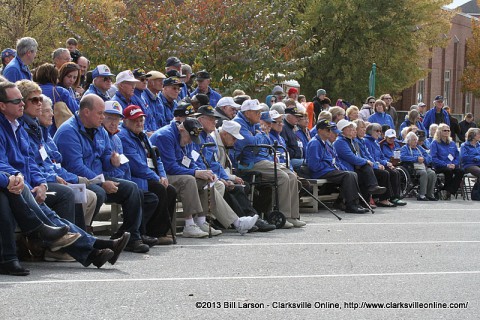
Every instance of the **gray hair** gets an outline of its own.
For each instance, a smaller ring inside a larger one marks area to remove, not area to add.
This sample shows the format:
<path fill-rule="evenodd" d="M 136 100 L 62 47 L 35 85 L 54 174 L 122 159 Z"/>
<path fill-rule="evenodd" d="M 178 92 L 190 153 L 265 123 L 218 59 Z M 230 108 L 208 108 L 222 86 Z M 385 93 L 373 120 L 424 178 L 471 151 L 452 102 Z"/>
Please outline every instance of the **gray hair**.
<path fill-rule="evenodd" d="M 21 57 L 25 55 L 30 51 L 32 51 L 36 52 L 38 48 L 38 44 L 36 40 L 33 38 L 29 37 L 25 37 L 17 40 L 16 48 L 17 54 L 20 58 Z"/>
<path fill-rule="evenodd" d="M 276 102 L 271 106 L 270 110 L 275 110 L 279 113 L 281 114 L 285 114 L 285 111 L 286 107 L 285 103 L 281 102 Z"/>
<path fill-rule="evenodd" d="M 434 133 L 438 128 L 438 124 L 437 124 L 434 123 L 430 125 L 429 130 L 429 136 L 432 137 L 433 137 Z"/>
<path fill-rule="evenodd" d="M 48 106 L 52 107 L 53 104 L 51 99 L 47 96 L 43 94 L 41 96 L 43 99 L 43 105 L 45 106 L 49 105 Z"/>
<path fill-rule="evenodd" d="M 410 142 L 415 139 L 418 141 L 418 137 L 415 132 L 412 132 L 412 131 L 408 133 L 405 138 L 405 142 L 408 144 Z"/>
<path fill-rule="evenodd" d="M 62 53 L 67 52 L 70 56 L 70 53 L 68 49 L 64 48 L 59 48 L 55 49 L 52 53 L 52 59 L 54 60 L 59 57 Z"/>
<path fill-rule="evenodd" d="M 376 123 L 371 123 L 367 126 L 366 130 L 366 134 L 367 134 L 371 136 L 374 131 L 378 130 L 382 130 L 382 126 L 380 124 Z"/>
<path fill-rule="evenodd" d="M 183 75 L 187 74 L 188 72 L 188 74 L 192 74 L 192 69 L 190 65 L 186 64 L 182 64 L 181 69 Z"/>

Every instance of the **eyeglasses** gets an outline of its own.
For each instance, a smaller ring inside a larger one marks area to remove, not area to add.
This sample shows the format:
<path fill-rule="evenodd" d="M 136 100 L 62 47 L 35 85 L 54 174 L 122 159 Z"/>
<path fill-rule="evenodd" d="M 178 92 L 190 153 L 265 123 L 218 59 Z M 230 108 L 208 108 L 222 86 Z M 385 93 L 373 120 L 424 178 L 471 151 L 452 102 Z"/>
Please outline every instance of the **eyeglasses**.
<path fill-rule="evenodd" d="M 383 131 L 381 130 L 375 130 L 375 132 L 381 133 Z"/>
<path fill-rule="evenodd" d="M 274 124 L 283 125 L 284 124 L 283 121 L 279 122 L 275 121 L 271 123 Z"/>
<path fill-rule="evenodd" d="M 104 82 L 113 81 L 111 77 L 104 77 L 103 81 L 104 79 Z"/>
<path fill-rule="evenodd" d="M 372 101 L 368 102 L 368 104 L 374 104 L 375 102 L 376 101 Z"/>
<path fill-rule="evenodd" d="M 145 78 L 139 78 L 138 80 L 141 82 L 145 82 L 148 80 Z"/>
<path fill-rule="evenodd" d="M 11 103 L 15 105 L 18 105 L 23 102 L 23 98 L 16 98 L 18 99 L 13 99 L 2 101 L 0 101 L 0 102 L 7 103 Z"/>
<path fill-rule="evenodd" d="M 43 102 L 43 97 L 39 96 L 35 96 L 37 97 L 33 97 L 26 100 L 33 102 L 31 103 L 35 104 L 38 104 Z"/>
<path fill-rule="evenodd" d="M 445 132 L 450 132 L 450 130 L 446 129 L 441 131 Z"/>
<path fill-rule="evenodd" d="M 384 100 L 392 100 L 392 98 L 390 97 L 385 97 Z"/>

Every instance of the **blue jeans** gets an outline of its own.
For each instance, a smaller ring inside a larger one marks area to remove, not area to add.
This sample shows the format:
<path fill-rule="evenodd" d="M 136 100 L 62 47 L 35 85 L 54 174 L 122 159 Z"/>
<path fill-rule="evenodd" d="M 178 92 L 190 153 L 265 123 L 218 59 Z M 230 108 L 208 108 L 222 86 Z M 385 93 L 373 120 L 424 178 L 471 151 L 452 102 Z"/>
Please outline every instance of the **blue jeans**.
<path fill-rule="evenodd" d="M 31 192 L 23 192 L 25 193 L 24 197 L 27 203 L 41 221 L 47 225 L 60 227 L 65 225 L 69 226 L 70 232 L 81 234 L 81 237 L 71 245 L 62 249 L 80 263 L 85 266 L 89 265 L 88 257 L 94 250 L 93 245 L 97 239 L 66 219 L 61 218 L 44 203 L 39 205 L 35 200 Z"/>
<path fill-rule="evenodd" d="M 0 192 L 0 263 L 4 263 L 18 260 L 16 253 L 15 230 L 17 222 L 22 231 L 27 234 L 34 231 L 43 225 L 43 224 L 30 209 L 21 195 L 12 194 L 7 189 L 1 189 Z M 25 188 L 26 192 L 30 193 L 29 189 Z"/>
<path fill-rule="evenodd" d="M 99 185 L 89 185 L 88 188 L 97 194 L 97 204 L 102 203 L 100 199 L 105 199 L 105 202 L 110 203 L 116 203 L 122 205 L 123 217 L 122 231 L 130 232 L 131 235 L 130 242 L 141 239 L 140 233 L 140 229 L 142 221 L 142 199 L 140 191 L 134 182 L 116 178 L 109 178 L 111 177 L 105 179 L 119 183 L 117 193 L 107 194 L 103 188 Z"/>

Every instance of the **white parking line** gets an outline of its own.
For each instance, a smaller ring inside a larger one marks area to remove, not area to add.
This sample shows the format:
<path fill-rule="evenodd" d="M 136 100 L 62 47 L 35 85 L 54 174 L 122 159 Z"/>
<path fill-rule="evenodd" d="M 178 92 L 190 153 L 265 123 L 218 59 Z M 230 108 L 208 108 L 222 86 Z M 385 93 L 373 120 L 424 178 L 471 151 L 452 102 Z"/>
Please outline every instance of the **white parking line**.
<path fill-rule="evenodd" d="M 189 281 L 194 280 L 198 281 L 213 280 L 265 280 L 288 279 L 304 279 L 327 278 L 341 278 L 364 277 L 379 277 L 392 276 L 396 277 L 401 276 L 416 276 L 459 275 L 465 275 L 480 274 L 480 270 L 467 271 L 450 271 L 428 272 L 393 273 L 350 274 L 330 274 L 308 275 L 280 275 L 276 276 L 270 275 L 242 276 L 228 277 L 229 276 L 211 277 L 190 277 L 168 278 L 144 278 L 106 279 L 85 279 L 53 280 L 23 281 L 0 282 L 0 285 L 25 284 L 55 284 L 78 283 L 105 283 L 112 282 L 116 283 L 123 282 L 149 282 L 154 281 L 158 282 L 181 281 Z"/>
<path fill-rule="evenodd" d="M 444 240 L 436 240 L 432 241 L 378 241 L 350 242 L 279 242 L 269 243 L 265 242 L 257 243 L 226 243 L 204 244 L 180 244 L 176 245 L 180 248 L 187 247 L 227 247 L 234 246 L 238 247 L 245 246 L 251 247 L 272 246 L 298 246 L 321 245 L 387 245 L 410 244 L 479 244 L 480 240 L 450 240 L 452 241 Z"/>
<path fill-rule="evenodd" d="M 428 225 L 445 224 L 449 225 L 450 224 L 480 224 L 480 221 L 472 221 L 468 222 L 462 221 L 461 222 L 455 221 L 440 221 L 436 222 L 432 221 L 426 222 L 343 222 L 321 223 L 308 223 L 307 226 L 321 226 L 323 225 L 328 226 L 337 225 L 335 226 L 348 225 Z"/>

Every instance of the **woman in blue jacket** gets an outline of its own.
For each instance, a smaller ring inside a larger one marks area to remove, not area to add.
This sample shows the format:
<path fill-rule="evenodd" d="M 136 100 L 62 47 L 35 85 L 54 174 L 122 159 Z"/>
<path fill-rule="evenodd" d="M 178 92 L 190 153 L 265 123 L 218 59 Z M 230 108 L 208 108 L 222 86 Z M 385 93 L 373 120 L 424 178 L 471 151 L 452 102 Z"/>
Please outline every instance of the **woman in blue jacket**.
<path fill-rule="evenodd" d="M 400 160 L 405 164 L 412 164 L 415 171 L 419 179 L 419 193 L 417 197 L 417 201 L 437 201 L 434 195 L 436 177 L 436 173 L 431 169 L 426 166 L 431 163 L 431 156 L 420 146 L 418 146 L 418 136 L 413 132 L 409 132 L 406 137 L 405 140 L 407 144 L 400 149 Z"/>
<path fill-rule="evenodd" d="M 480 128 L 469 128 L 466 134 L 466 141 L 461 146 L 460 154 L 461 164 L 466 173 L 470 173 L 480 179 L 480 143 L 479 145 L 480 137 Z"/>
<path fill-rule="evenodd" d="M 409 111 L 408 116 L 402 123 L 399 128 L 399 132 L 402 132 L 403 128 L 408 127 L 414 125 L 419 129 L 417 130 L 422 130 L 425 134 L 426 137 L 428 134 L 423 124 L 420 120 L 420 115 L 418 111 L 414 109 Z"/>
<path fill-rule="evenodd" d="M 438 128 L 435 134 L 434 139 L 430 147 L 430 155 L 432 159 L 433 166 L 437 173 L 443 173 L 445 176 L 445 181 L 442 195 L 445 200 L 450 200 L 451 194 L 455 195 L 462 181 L 464 173 L 463 169 L 460 168 L 460 155 L 457 146 L 452 140 L 450 134 L 450 129 L 447 124 L 441 123 Z"/>
<path fill-rule="evenodd" d="M 393 120 L 391 116 L 387 113 L 385 112 L 386 110 L 386 105 L 384 101 L 382 100 L 376 100 L 374 106 L 375 113 L 368 118 L 368 122 L 373 123 L 377 123 L 381 125 L 386 125 L 390 126 L 391 129 L 395 129 L 395 125 Z"/>

